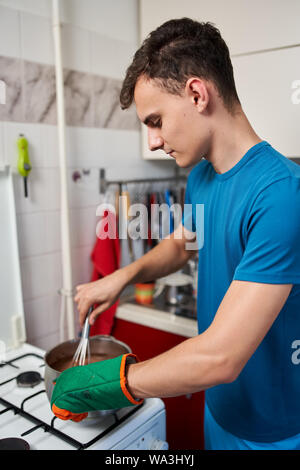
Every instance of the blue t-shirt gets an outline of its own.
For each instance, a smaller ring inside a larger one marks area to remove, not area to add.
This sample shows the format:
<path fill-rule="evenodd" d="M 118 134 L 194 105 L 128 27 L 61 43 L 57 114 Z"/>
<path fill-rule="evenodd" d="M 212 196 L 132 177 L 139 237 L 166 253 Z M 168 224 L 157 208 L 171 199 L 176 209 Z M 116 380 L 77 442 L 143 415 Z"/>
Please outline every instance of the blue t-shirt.
<path fill-rule="evenodd" d="M 239 280 L 275 284 L 294 284 L 291 292 L 284 306 L 266 336 L 235 381 L 210 388 L 205 393 L 207 405 L 218 424 L 236 436 L 254 441 L 269 442 L 287 438 L 300 432 L 300 208 L 300 167 L 276 151 L 265 140 L 251 148 L 232 169 L 222 174 L 217 174 L 210 162 L 203 160 L 192 169 L 187 183 L 185 204 L 190 204 L 193 211 L 185 210 L 183 222 L 188 229 L 197 232 L 197 239 L 203 240 L 199 248 L 198 287 L 197 309 L 199 334 L 205 331 L 210 325 L 227 290 L 233 280 Z M 197 217 L 196 204 L 204 208 L 204 228 Z"/>

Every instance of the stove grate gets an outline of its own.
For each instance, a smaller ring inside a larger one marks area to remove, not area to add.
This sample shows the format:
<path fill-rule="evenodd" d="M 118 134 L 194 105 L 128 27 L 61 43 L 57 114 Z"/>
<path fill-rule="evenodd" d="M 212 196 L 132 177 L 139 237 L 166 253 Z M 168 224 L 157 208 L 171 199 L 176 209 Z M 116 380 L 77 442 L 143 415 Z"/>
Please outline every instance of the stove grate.
<path fill-rule="evenodd" d="M 76 440 L 62 432 L 56 429 L 52 425 L 52 421 L 50 425 L 44 422 L 38 418 L 23 410 L 24 401 L 21 406 L 22 407 L 18 407 L 14 405 L 0 397 L 0 403 L 7 407 L 7 411 L 10 410 L 14 411 L 14 413 L 23 417 L 36 424 L 35 426 L 26 431 L 21 436 L 27 435 L 39 428 L 43 428 L 45 432 L 49 432 L 57 437 L 70 444 L 77 449 L 82 449 L 82 444 Z M 38 393 L 45 392 L 45 390 L 43 390 Z M 34 394 L 35 397 L 38 394 Z M 27 397 L 28 399 L 33 397 Z"/>
<path fill-rule="evenodd" d="M 34 357 L 42 360 L 43 362 L 44 358 L 43 357 L 35 353 L 27 353 L 13 359 L 9 361 L 3 362 L 0 365 L 1 367 L 8 366 L 10 366 L 16 369 L 20 369 L 20 367 L 14 363 L 24 358 L 29 357 Z M 14 377 L 13 377 L 1 383 L 0 382 L 0 386 L 4 385 L 14 380 L 18 380 L 18 376 Z M 44 361 L 39 367 L 40 368 L 45 366 L 45 365 Z"/>
<path fill-rule="evenodd" d="M 1 414 L 8 411 L 12 411 L 16 414 L 21 416 L 27 419 L 35 424 L 35 426 L 22 433 L 21 436 L 22 437 L 31 433 L 40 428 L 43 428 L 45 432 L 48 432 L 57 437 L 76 448 L 78 450 L 83 450 L 88 448 L 125 421 L 125 420 L 138 411 L 144 404 L 139 405 L 130 411 L 120 418 L 117 417 L 116 413 L 114 414 L 115 418 L 115 423 L 114 423 L 92 439 L 89 442 L 85 443 L 80 442 L 63 432 L 59 430 L 54 427 L 54 423 L 57 418 L 55 417 L 51 420 L 51 424 L 49 424 L 32 415 L 24 410 L 24 403 L 29 400 L 42 393 L 47 392 L 44 390 L 40 390 L 40 391 L 24 399 L 20 407 L 14 405 L 0 397 L 0 403 L 4 405 L 7 408 L 3 410 L 2 409 Z"/>

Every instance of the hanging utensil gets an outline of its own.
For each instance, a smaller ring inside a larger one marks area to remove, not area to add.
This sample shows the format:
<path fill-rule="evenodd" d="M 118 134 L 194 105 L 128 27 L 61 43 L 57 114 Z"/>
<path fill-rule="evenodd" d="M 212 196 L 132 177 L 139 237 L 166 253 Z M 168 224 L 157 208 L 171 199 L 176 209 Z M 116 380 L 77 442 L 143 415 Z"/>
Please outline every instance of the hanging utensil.
<path fill-rule="evenodd" d="M 19 172 L 23 178 L 24 184 L 24 190 L 25 198 L 29 197 L 28 196 L 28 192 L 27 179 L 30 172 L 32 168 L 29 156 L 28 149 L 28 142 L 24 136 L 23 134 L 20 134 L 18 139 L 17 142 L 18 154 L 18 158 L 17 167 Z"/>

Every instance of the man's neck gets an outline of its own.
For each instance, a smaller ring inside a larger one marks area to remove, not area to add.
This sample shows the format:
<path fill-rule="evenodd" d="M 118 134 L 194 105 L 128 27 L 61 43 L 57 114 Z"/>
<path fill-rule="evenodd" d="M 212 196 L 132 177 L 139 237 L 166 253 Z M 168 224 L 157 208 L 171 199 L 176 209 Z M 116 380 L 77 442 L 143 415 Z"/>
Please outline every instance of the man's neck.
<path fill-rule="evenodd" d="M 213 166 L 216 172 L 220 174 L 227 172 L 238 163 L 238 162 L 251 147 L 262 141 L 262 140 L 254 131 L 241 107 L 239 107 L 236 112 L 232 115 L 225 111 L 219 115 L 214 127 L 215 131 L 212 132 L 211 146 L 209 152 L 205 157 Z"/>

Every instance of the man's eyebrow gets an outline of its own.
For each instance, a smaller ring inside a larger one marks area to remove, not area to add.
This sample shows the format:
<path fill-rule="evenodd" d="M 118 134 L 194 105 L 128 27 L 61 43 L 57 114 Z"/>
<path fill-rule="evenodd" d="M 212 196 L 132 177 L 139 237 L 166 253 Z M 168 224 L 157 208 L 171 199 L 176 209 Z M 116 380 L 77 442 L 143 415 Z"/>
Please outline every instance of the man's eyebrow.
<path fill-rule="evenodd" d="M 146 117 L 143 122 L 146 126 L 150 121 L 152 121 L 159 118 L 160 116 L 158 114 L 152 113 Z"/>

